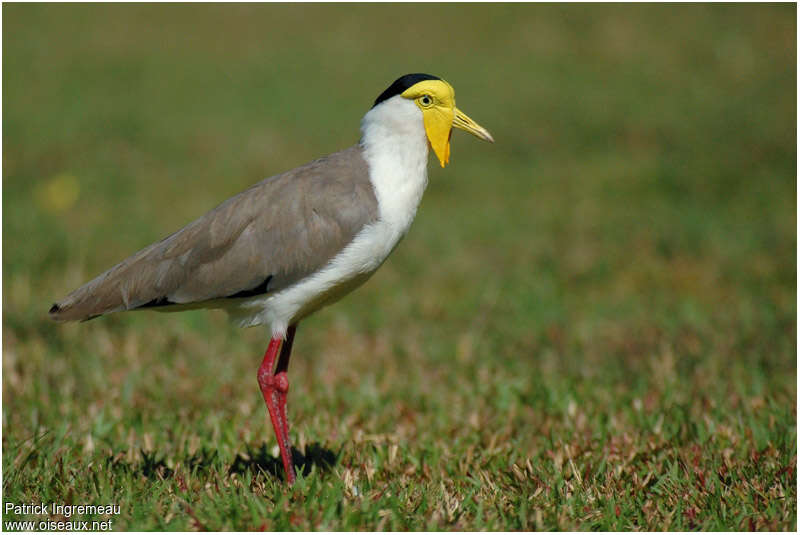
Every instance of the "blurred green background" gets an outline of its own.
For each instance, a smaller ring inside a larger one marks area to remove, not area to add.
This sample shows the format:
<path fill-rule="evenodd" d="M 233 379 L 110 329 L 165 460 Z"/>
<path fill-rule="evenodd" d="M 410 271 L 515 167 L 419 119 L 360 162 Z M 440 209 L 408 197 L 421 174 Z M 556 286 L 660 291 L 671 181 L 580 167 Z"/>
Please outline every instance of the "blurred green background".
<path fill-rule="evenodd" d="M 795 529 L 796 523 L 796 7 L 792 5 L 71 5 L 3 5 L 3 486 L 6 501 L 122 502 L 117 528 L 166 529 Z M 45 313 L 53 301 L 136 250 L 168 234 L 254 182 L 357 142 L 360 119 L 386 85 L 407 72 L 430 72 L 454 85 L 459 107 L 494 134 L 494 146 L 455 132 L 450 167 L 429 166 L 430 183 L 411 232 L 373 279 L 347 299 L 301 324 L 290 375 L 292 435 L 301 451 L 316 443 L 341 455 L 334 467 L 303 483 L 291 501 L 277 479 L 254 468 L 249 484 L 230 484 L 235 458 L 274 442 L 254 376 L 268 337 L 262 329 L 235 330 L 219 312 L 121 314 L 80 325 L 51 324 Z M 192 465 L 199 451 L 215 460 Z"/>

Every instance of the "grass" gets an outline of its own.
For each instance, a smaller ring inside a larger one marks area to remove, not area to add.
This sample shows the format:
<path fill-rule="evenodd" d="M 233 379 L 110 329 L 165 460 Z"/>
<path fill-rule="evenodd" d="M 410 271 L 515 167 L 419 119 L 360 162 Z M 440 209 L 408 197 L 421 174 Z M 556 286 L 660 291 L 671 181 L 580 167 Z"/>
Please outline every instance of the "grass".
<path fill-rule="evenodd" d="M 64 517 L 5 513 L 5 503 L 118 504 L 117 530 L 532 530 L 793 530 L 797 529 L 796 301 L 796 7 L 792 5 L 571 6 L 523 5 L 5 5 L 3 9 L 3 520 L 60 520 Z M 84 324 L 53 325 L 45 315 L 52 301 L 144 245 L 159 239 L 255 181 L 356 142 L 359 119 L 379 92 L 400 74 L 417 71 L 437 73 L 455 85 L 460 107 L 495 134 L 495 146 L 455 133 L 450 167 L 430 166 L 430 184 L 411 233 L 366 287 L 301 324 L 290 371 L 292 437 L 309 470 L 290 490 L 279 480 L 277 449 L 254 376 L 268 337 L 262 329 L 236 330 L 217 312 L 119 314 Z"/>

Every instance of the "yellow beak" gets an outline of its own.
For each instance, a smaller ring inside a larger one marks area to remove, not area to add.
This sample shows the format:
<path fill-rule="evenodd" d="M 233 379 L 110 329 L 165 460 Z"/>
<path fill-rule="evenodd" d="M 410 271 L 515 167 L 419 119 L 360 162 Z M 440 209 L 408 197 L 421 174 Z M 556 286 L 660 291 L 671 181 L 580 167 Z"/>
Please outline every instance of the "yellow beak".
<path fill-rule="evenodd" d="M 443 168 L 449 163 L 450 151 L 450 139 L 452 132 L 452 126 L 466 131 L 485 141 L 495 142 L 490 133 L 457 108 L 446 108 L 438 107 L 424 111 L 423 119 L 429 141 Z"/>
<path fill-rule="evenodd" d="M 494 139 L 486 129 L 479 125 L 464 113 L 457 108 L 455 110 L 455 117 L 453 122 L 453 126 L 468 132 L 483 140 L 494 143 Z"/>

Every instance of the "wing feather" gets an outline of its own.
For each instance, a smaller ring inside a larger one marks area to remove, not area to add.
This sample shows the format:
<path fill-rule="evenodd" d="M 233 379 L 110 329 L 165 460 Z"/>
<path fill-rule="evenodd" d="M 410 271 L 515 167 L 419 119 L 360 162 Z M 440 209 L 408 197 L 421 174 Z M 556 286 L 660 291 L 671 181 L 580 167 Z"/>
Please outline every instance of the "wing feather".
<path fill-rule="evenodd" d="M 279 175 L 268 178 L 224 202 L 200 218 L 164 239 L 143 249 L 74 291 L 50 309 L 50 316 L 57 320 L 82 320 L 112 312 L 154 306 L 199 304 L 223 298 L 250 295 L 261 287 L 267 292 L 278 291 L 295 283 L 322 267 L 367 224 L 377 219 L 377 203 L 361 148 L 355 146 Z"/>

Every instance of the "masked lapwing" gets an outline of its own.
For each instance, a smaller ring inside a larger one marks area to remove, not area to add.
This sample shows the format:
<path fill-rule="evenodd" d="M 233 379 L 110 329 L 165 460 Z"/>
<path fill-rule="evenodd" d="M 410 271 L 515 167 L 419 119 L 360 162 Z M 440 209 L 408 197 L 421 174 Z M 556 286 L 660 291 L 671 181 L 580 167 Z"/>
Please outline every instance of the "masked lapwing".
<path fill-rule="evenodd" d="M 429 145 L 443 168 L 449 162 L 452 127 L 461 129 L 492 143 L 492 135 L 456 107 L 453 86 L 440 78 L 425 74 L 408 74 L 399 78 L 380 94 L 361 122 L 361 140 L 357 145 L 259 182 L 164 239 L 145 248 L 69 294 L 50 308 L 50 317 L 60 321 L 85 320 L 113 312 L 142 309 L 168 311 L 202 308 L 223 308 L 239 326 L 266 325 L 272 334 L 257 377 L 276 435 L 288 482 L 295 482 L 285 403 L 289 386 L 287 371 L 296 327 L 304 317 L 337 300 L 365 282 L 376 271 L 408 231 L 426 186 Z"/>

